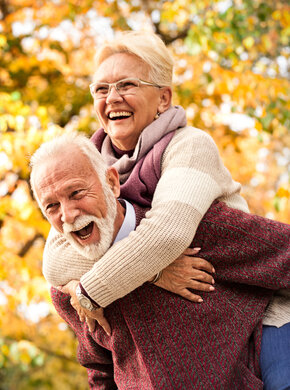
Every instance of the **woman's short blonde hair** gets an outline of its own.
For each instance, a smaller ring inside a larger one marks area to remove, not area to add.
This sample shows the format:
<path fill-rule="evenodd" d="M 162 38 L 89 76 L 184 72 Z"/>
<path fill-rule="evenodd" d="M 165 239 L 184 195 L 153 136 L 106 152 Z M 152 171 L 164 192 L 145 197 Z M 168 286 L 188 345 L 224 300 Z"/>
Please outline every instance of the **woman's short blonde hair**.
<path fill-rule="evenodd" d="M 148 75 L 151 81 L 161 86 L 171 86 L 172 82 L 173 66 L 173 60 L 165 44 L 159 36 L 153 33 L 142 31 L 128 31 L 119 34 L 114 40 L 106 42 L 98 49 L 95 57 L 96 67 L 98 67 L 102 62 L 113 54 L 122 53 L 127 53 L 135 56 L 142 60 L 146 64 L 148 65 L 149 71 Z"/>

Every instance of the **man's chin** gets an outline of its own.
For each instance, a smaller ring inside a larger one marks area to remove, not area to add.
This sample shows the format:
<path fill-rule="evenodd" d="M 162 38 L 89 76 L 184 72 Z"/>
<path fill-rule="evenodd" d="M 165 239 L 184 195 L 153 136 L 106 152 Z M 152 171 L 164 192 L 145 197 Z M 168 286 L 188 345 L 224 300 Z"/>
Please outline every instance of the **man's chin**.
<path fill-rule="evenodd" d="M 65 234 L 66 238 L 75 250 L 84 257 L 91 260 L 96 260 L 103 256 L 109 248 L 110 247 L 110 243 L 102 243 L 104 244 L 98 243 L 93 243 L 85 245 L 80 244 L 71 234 Z"/>
<path fill-rule="evenodd" d="M 103 256 L 109 248 L 109 246 L 106 248 L 101 248 L 99 244 L 90 244 L 83 246 L 79 244 L 79 249 L 76 248 L 79 252 L 82 255 L 87 258 L 91 260 L 96 260 Z"/>

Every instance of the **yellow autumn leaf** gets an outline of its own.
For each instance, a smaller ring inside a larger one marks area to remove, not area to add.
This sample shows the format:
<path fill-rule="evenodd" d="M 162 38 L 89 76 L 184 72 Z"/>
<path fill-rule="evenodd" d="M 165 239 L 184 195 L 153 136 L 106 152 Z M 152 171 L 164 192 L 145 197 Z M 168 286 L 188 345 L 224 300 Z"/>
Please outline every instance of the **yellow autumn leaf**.
<path fill-rule="evenodd" d="M 4 356 L 8 356 L 9 354 L 9 349 L 8 345 L 5 344 L 1 346 L 1 352 Z"/>
<path fill-rule="evenodd" d="M 246 37 L 248 38 L 243 39 L 242 44 L 243 42 L 244 47 L 249 50 L 250 49 L 254 46 L 255 42 L 254 38 L 250 36 Z"/>

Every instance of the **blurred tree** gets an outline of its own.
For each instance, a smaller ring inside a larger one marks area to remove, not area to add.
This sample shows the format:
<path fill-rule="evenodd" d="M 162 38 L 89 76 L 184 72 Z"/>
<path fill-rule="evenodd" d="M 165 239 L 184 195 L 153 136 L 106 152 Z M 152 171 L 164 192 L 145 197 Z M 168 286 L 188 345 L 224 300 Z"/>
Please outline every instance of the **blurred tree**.
<path fill-rule="evenodd" d="M 210 133 L 217 143 L 226 164 L 236 180 L 241 182 L 252 212 L 290 223 L 289 188 L 289 158 L 290 154 L 289 117 L 289 6 L 287 1 L 237 0 L 212 1 L 110 0 L 52 0 L 0 0 L 0 265 L 0 389 L 86 389 L 87 385 L 85 370 L 80 368 L 75 359 L 76 345 L 74 337 L 55 313 L 49 299 L 48 287 L 41 274 L 42 249 L 49 227 L 33 201 L 29 187 L 29 157 L 41 143 L 65 131 L 76 129 L 91 134 L 98 128 L 88 88 L 94 68 L 93 57 L 97 45 L 122 30 L 141 29 L 157 31 L 175 56 L 174 103 L 183 105 L 187 113 L 189 123 Z"/>

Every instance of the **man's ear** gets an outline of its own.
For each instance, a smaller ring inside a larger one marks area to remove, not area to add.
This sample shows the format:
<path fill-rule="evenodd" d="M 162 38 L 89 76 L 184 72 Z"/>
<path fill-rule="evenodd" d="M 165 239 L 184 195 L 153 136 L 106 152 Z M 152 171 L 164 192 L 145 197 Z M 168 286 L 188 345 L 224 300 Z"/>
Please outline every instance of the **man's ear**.
<path fill-rule="evenodd" d="M 117 199 L 120 195 L 120 190 L 119 175 L 115 167 L 109 167 L 106 172 L 106 178 L 107 182 L 115 196 Z"/>
<path fill-rule="evenodd" d="M 161 113 L 165 112 L 171 105 L 172 99 L 172 91 L 171 87 L 161 87 L 160 90 L 160 99 L 158 107 L 158 112 Z"/>

